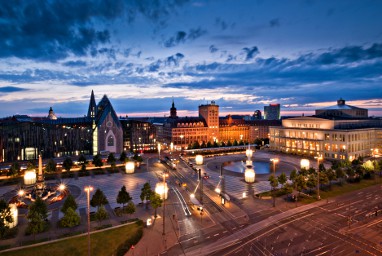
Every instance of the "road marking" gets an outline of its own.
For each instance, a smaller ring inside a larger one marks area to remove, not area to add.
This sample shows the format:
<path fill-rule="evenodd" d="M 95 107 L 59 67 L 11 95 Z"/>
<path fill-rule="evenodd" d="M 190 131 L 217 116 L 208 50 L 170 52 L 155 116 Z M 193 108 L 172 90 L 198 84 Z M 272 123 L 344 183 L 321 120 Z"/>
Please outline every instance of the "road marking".
<path fill-rule="evenodd" d="M 214 233 L 214 237 L 219 236 L 219 233 L 215 234 Z"/>

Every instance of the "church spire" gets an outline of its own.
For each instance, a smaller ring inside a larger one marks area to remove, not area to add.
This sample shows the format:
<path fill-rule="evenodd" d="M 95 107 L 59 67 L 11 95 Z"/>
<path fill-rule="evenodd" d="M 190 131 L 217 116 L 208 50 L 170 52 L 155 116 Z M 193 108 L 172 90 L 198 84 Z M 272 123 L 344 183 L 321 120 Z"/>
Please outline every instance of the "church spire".
<path fill-rule="evenodd" d="M 96 114 L 96 106 L 94 94 L 94 92 L 92 89 L 91 96 L 89 106 L 88 113 L 88 117 L 94 118 Z"/>
<path fill-rule="evenodd" d="M 177 109 L 175 108 L 174 99 L 172 99 L 172 107 L 170 109 L 170 118 L 177 118 Z"/>

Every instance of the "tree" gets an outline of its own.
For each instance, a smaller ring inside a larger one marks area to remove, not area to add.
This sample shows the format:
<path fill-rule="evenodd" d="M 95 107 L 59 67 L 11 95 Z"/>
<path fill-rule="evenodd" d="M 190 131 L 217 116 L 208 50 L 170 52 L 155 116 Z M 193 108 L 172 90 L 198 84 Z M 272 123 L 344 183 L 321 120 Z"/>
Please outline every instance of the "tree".
<path fill-rule="evenodd" d="M 226 147 L 226 144 L 223 140 L 221 143 L 221 147 Z"/>
<path fill-rule="evenodd" d="M 233 146 L 238 146 L 238 143 L 236 139 L 235 139 L 233 143 Z"/>
<path fill-rule="evenodd" d="M 232 146 L 232 142 L 229 140 L 228 139 L 227 146 L 230 147 Z"/>
<path fill-rule="evenodd" d="M 56 172 L 57 167 L 56 169 L 56 167 L 57 165 L 52 158 L 50 159 L 49 159 L 46 165 L 45 170 L 46 172 L 51 173 Z"/>
<path fill-rule="evenodd" d="M 131 201 L 129 201 L 126 207 L 125 206 L 124 212 L 128 214 L 132 214 L 135 213 L 136 209 L 134 203 Z"/>
<path fill-rule="evenodd" d="M 212 143 L 209 141 L 208 141 L 206 146 L 207 148 L 211 148 L 212 147 Z"/>
<path fill-rule="evenodd" d="M 18 174 L 20 170 L 20 164 L 17 162 L 13 162 L 9 170 L 8 175 L 10 176 L 14 176 L 18 175 Z"/>
<path fill-rule="evenodd" d="M 147 181 L 141 189 L 140 200 L 141 198 L 142 204 L 144 200 L 150 200 L 150 197 L 153 192 L 152 192 L 150 184 Z M 146 206 L 147 208 L 147 203 Z"/>
<path fill-rule="evenodd" d="M 98 211 L 101 206 L 108 204 L 108 201 L 102 190 L 101 191 L 98 187 L 96 191 L 94 194 L 91 199 L 90 203 L 92 207 L 97 207 L 98 209 Z"/>
<path fill-rule="evenodd" d="M 73 162 L 71 158 L 69 157 L 68 157 L 64 160 L 63 165 L 63 167 L 68 173 L 70 170 L 73 166 Z"/>
<path fill-rule="evenodd" d="M 70 194 L 69 194 L 66 199 L 62 207 L 61 208 L 61 212 L 63 212 L 65 214 L 69 208 L 70 208 L 75 211 L 77 208 L 78 207 L 74 197 Z"/>
<path fill-rule="evenodd" d="M 93 159 L 93 164 L 97 167 L 102 167 L 103 165 L 102 158 L 100 154 L 98 154 L 94 156 Z"/>
<path fill-rule="evenodd" d="M 278 179 L 278 182 L 282 185 L 283 189 L 286 182 L 287 182 L 287 178 L 285 173 L 284 172 L 280 174 L 277 179 Z"/>
<path fill-rule="evenodd" d="M 9 204 L 3 199 L 1 199 L 0 202 L 0 237 L 3 237 L 8 229 L 9 229 L 8 223 L 12 223 L 14 221 L 13 218 Z"/>
<path fill-rule="evenodd" d="M 290 172 L 290 177 L 289 178 L 293 183 L 293 184 L 296 189 L 296 181 L 295 183 L 297 176 L 297 171 L 296 170 L 292 170 L 291 174 Z"/>
<path fill-rule="evenodd" d="M 214 146 L 215 148 L 219 146 L 216 140 L 215 140 L 213 144 L 213 148 Z"/>
<path fill-rule="evenodd" d="M 60 221 L 60 225 L 63 227 L 72 227 L 80 225 L 81 219 L 79 215 L 75 210 L 70 207 L 68 208 L 67 208 L 63 217 Z"/>
<path fill-rule="evenodd" d="M 310 191 L 316 187 L 317 185 L 317 178 L 315 174 L 310 174 L 308 177 L 308 179 L 306 183 L 306 185 L 310 190 Z M 320 175 L 321 177 L 321 174 Z"/>
<path fill-rule="evenodd" d="M 343 181 L 344 176 L 345 178 L 345 173 L 343 169 L 344 168 L 339 168 L 335 170 L 335 174 L 338 179 L 340 179 L 340 183 L 344 182 Z"/>
<path fill-rule="evenodd" d="M 151 204 L 155 211 L 154 216 L 155 219 L 157 216 L 157 208 L 161 206 L 163 201 L 160 196 L 159 194 L 154 192 L 155 193 L 151 193 L 150 200 Z"/>
<path fill-rule="evenodd" d="M 272 193 L 273 203 L 273 207 L 277 206 L 275 204 L 275 191 L 278 186 L 278 179 L 272 174 L 271 174 L 268 179 L 269 183 L 270 181 L 270 185 L 272 188 Z"/>
<path fill-rule="evenodd" d="M 37 197 L 35 201 L 30 205 L 29 206 L 28 211 L 27 218 L 29 221 L 27 229 L 27 233 L 36 234 L 42 232 L 46 229 L 46 224 L 45 220 L 47 219 L 48 213 L 48 209 L 46 203 L 39 197 Z"/>
<path fill-rule="evenodd" d="M 120 156 L 119 160 L 124 163 L 125 163 L 125 162 L 127 158 L 125 151 L 123 151 L 120 155 Z"/>
<path fill-rule="evenodd" d="M 107 162 L 107 163 L 111 165 L 112 169 L 116 168 L 115 167 L 116 160 L 113 153 L 111 153 L 108 155 Z"/>
<path fill-rule="evenodd" d="M 306 182 L 305 177 L 302 175 L 298 175 L 295 180 L 295 184 L 296 188 L 297 189 L 299 193 L 298 192 L 298 196 L 300 196 L 301 191 L 305 189 L 307 185 Z"/>
<path fill-rule="evenodd" d="M 332 181 L 337 179 L 336 174 L 336 172 L 331 169 L 327 169 L 325 172 L 329 182 L 329 186 L 331 190 Z"/>
<path fill-rule="evenodd" d="M 95 219 L 99 221 L 101 225 L 102 220 L 104 220 L 108 218 L 108 214 L 106 210 L 102 204 L 98 209 L 96 213 L 95 214 Z"/>
<path fill-rule="evenodd" d="M 116 200 L 118 204 L 122 204 L 122 208 L 124 208 L 124 204 L 125 204 L 132 200 L 132 198 L 128 192 L 126 191 L 126 187 L 124 186 L 123 185 L 121 189 L 118 193 Z"/>
<path fill-rule="evenodd" d="M 207 146 L 205 142 L 206 141 L 203 141 L 200 147 L 202 148 L 206 148 Z"/>
<path fill-rule="evenodd" d="M 320 172 L 319 177 L 319 184 L 321 188 L 322 186 L 322 185 L 330 183 L 329 182 L 329 180 L 327 175 L 326 172 Z"/>
<path fill-rule="evenodd" d="M 86 164 L 87 161 L 85 156 L 81 154 L 78 159 L 78 162 L 81 164 Z"/>
<path fill-rule="evenodd" d="M 201 147 L 199 143 L 199 141 L 195 141 L 193 144 L 192 148 L 195 149 L 199 149 Z"/>

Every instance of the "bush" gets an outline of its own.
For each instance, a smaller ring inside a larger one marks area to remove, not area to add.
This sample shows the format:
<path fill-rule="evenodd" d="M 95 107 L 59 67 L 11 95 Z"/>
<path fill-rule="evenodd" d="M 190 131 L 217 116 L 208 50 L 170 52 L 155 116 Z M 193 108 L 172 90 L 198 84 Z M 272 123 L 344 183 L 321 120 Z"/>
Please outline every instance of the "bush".
<path fill-rule="evenodd" d="M 18 228 L 16 227 L 8 229 L 5 232 L 3 237 L 1 238 L 2 240 L 15 238 L 17 236 L 18 232 Z"/>

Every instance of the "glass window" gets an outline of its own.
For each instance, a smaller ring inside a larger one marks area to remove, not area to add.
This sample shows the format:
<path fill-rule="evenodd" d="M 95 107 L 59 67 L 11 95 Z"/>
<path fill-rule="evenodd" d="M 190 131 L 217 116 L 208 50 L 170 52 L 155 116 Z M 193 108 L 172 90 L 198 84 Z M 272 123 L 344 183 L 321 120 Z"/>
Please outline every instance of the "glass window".
<path fill-rule="evenodd" d="M 108 147 L 109 146 L 114 146 L 114 139 L 112 135 L 110 135 L 107 140 Z"/>

